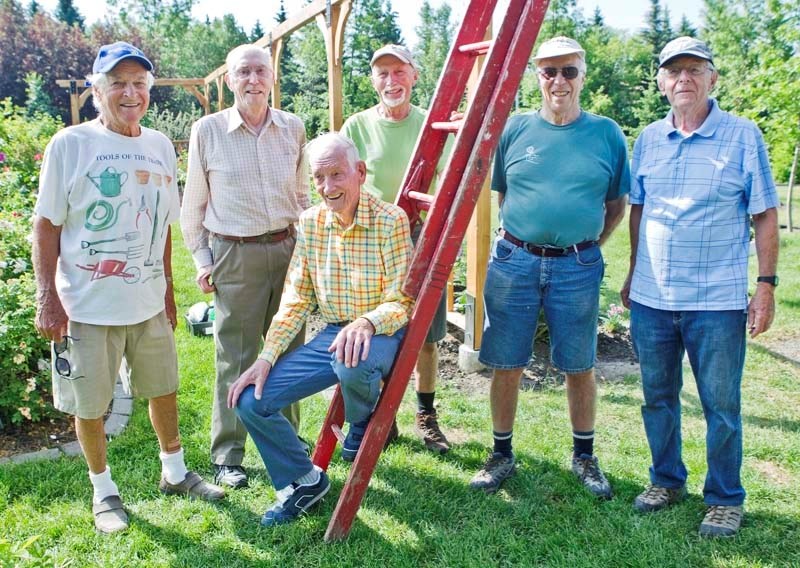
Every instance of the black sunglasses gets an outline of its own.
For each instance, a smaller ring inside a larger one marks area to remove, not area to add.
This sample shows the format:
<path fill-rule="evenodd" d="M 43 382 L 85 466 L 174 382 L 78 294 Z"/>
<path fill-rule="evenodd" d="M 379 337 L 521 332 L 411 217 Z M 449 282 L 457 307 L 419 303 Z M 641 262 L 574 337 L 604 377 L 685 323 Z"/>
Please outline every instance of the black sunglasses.
<path fill-rule="evenodd" d="M 62 354 L 68 350 L 68 340 L 77 341 L 79 339 L 65 335 L 62 340 L 63 341 L 53 343 L 53 349 L 55 356 L 54 363 L 57 373 L 64 378 L 71 378 L 71 366 L 69 362 Z"/>
<path fill-rule="evenodd" d="M 548 79 L 555 79 L 560 71 L 564 79 L 571 80 L 576 78 L 580 74 L 580 69 L 575 66 L 567 66 L 562 68 L 550 67 L 541 68 L 537 71 Z"/>

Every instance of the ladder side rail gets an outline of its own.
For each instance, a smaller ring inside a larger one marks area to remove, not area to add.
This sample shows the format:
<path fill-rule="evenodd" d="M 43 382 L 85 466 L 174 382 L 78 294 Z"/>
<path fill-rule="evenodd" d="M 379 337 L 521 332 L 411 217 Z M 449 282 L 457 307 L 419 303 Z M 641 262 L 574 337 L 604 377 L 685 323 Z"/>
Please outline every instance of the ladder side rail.
<path fill-rule="evenodd" d="M 449 160 L 436 193 L 436 198 L 429 210 L 414 252 L 403 287 L 404 292 L 412 297 L 417 297 L 428 270 L 430 262 L 437 247 L 459 186 L 466 170 L 469 158 L 478 139 L 478 131 L 488 111 L 492 94 L 498 84 L 508 80 L 508 76 L 504 74 L 504 64 L 509 54 L 515 33 L 520 27 L 525 6 L 539 0 L 512 0 L 509 5 L 507 11 L 480 75 L 474 95 L 468 106 L 462 128 L 457 137 Z"/>
<path fill-rule="evenodd" d="M 332 429 L 334 425 L 341 427 L 344 422 L 344 403 L 340 385 L 336 385 L 334 394 L 323 422 L 323 426 L 317 439 L 312 457 L 312 462 L 323 470 L 327 470 L 337 443 L 337 439 Z"/>
<path fill-rule="evenodd" d="M 435 170 L 445 145 L 448 132 L 433 129 L 431 125 L 435 122 L 449 121 L 450 114 L 458 108 L 474 63 L 474 57 L 467 53 L 460 52 L 457 46 L 482 40 L 491 21 L 497 0 L 477 0 L 470 3 L 458 32 L 454 40 L 436 87 L 431 104 L 404 176 L 401 188 L 394 202 L 404 209 L 412 223 L 412 228 L 419 219 L 419 209 L 414 201 L 408 197 L 408 191 L 418 191 L 426 193 L 435 174 Z"/>
<path fill-rule="evenodd" d="M 443 244 L 436 252 L 432 269 L 428 272 L 422 294 L 418 298 L 406 334 L 374 415 L 368 427 L 360 450 L 353 465 L 325 534 L 326 541 L 344 538 L 348 534 L 387 436 L 392 418 L 395 414 L 408 382 L 415 362 L 436 307 L 441 297 L 442 289 L 437 290 L 436 285 L 442 278 L 442 274 L 448 274 L 454 263 L 480 190 L 490 165 L 490 159 L 509 114 L 514 97 L 550 0 L 533 0 L 528 2 L 518 22 L 509 53 L 502 67 L 502 81 L 495 82 L 488 113 L 483 115 L 477 143 L 469 159 L 464 180 L 459 184 L 458 209 L 450 212 L 449 221 L 441 240 Z"/>

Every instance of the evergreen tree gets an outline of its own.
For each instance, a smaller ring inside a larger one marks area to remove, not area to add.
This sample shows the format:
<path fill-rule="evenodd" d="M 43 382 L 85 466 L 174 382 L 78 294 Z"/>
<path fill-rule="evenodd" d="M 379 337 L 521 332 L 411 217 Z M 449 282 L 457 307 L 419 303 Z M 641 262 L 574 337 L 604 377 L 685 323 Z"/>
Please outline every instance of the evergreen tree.
<path fill-rule="evenodd" d="M 647 13 L 646 18 L 647 27 L 642 32 L 642 36 L 646 43 L 650 45 L 654 62 L 658 64 L 658 57 L 661 50 L 673 37 L 669 16 L 669 12 L 667 8 L 662 8 L 660 0 L 650 0 L 651 7 Z"/>
<path fill-rule="evenodd" d="M 35 0 L 31 0 L 27 10 L 28 15 L 29 19 L 42 11 L 41 5 Z"/>
<path fill-rule="evenodd" d="M 279 63 L 280 69 L 281 108 L 293 113 L 294 102 L 294 98 L 298 91 L 298 83 L 299 67 L 294 56 L 296 39 L 291 36 L 284 36 L 282 52 Z M 283 0 L 281 0 L 280 7 L 278 12 L 275 17 L 275 23 L 280 24 L 286 21 L 288 17 L 285 8 Z M 312 21 L 308 26 L 313 26 L 315 25 Z"/>
<path fill-rule="evenodd" d="M 680 22 L 678 30 L 676 34 L 678 36 L 684 36 L 697 37 L 697 30 L 692 24 L 685 14 L 683 14 Z"/>
<path fill-rule="evenodd" d="M 42 75 L 32 71 L 26 74 L 25 80 L 27 85 L 26 92 L 26 112 L 29 117 L 33 117 L 38 113 L 54 116 L 59 116 L 58 109 L 54 106 L 51 98 L 44 88 Z"/>
<path fill-rule="evenodd" d="M 84 18 L 73 4 L 73 0 L 59 0 L 55 15 L 56 19 L 70 26 L 75 26 L 84 31 Z"/>
<path fill-rule="evenodd" d="M 327 77 L 327 60 L 324 39 L 317 25 L 308 25 L 299 30 L 295 53 L 298 66 L 297 79 L 297 90 L 292 98 L 291 105 L 292 111 L 302 119 L 305 125 L 308 139 L 312 139 L 318 134 L 329 130 L 329 124 L 328 111 L 329 107 Z"/>
<path fill-rule="evenodd" d="M 23 6 L 16 0 L 0 0 L 0 99 L 11 97 L 13 104 L 22 105 L 25 99 L 25 92 L 23 59 L 27 49 L 27 23 Z"/>
<path fill-rule="evenodd" d="M 253 42 L 257 41 L 263 37 L 265 32 L 261 25 L 260 20 L 256 20 L 256 22 L 250 34 L 250 41 Z"/>
<path fill-rule="evenodd" d="M 450 48 L 454 30 L 454 25 L 451 20 L 451 7 L 445 2 L 437 9 L 432 8 L 429 1 L 425 0 L 420 11 L 421 24 L 415 29 L 419 40 L 414 51 L 415 59 L 418 66 L 419 78 L 414 90 L 415 103 L 424 108 L 428 107 L 435 91 L 436 86 Z"/>

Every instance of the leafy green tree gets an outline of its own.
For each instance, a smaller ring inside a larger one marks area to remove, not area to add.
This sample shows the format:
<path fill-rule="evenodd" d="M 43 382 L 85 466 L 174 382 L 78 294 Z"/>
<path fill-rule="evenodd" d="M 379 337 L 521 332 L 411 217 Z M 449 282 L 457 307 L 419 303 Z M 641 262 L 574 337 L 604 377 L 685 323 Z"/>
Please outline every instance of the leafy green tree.
<path fill-rule="evenodd" d="M 438 9 L 432 8 L 429 1 L 425 0 L 420 11 L 421 24 L 415 30 L 418 37 L 418 42 L 414 50 L 415 59 L 419 69 L 419 79 L 414 89 L 415 103 L 424 108 L 428 107 L 435 91 L 436 86 L 450 48 L 454 30 L 454 25 L 451 18 L 451 8 L 445 1 Z"/>
<path fill-rule="evenodd" d="M 45 89 L 43 79 L 41 75 L 34 71 L 27 73 L 25 79 L 27 87 L 26 90 L 26 102 L 25 109 L 28 116 L 33 117 L 37 114 L 44 114 L 52 116 L 58 116 L 59 110 L 55 107 L 49 94 Z"/>
<path fill-rule="evenodd" d="M 84 18 L 75 6 L 72 0 L 59 0 L 57 8 L 55 13 L 56 19 L 70 26 L 76 26 L 82 30 L 84 30 Z"/>
<path fill-rule="evenodd" d="M 308 139 L 313 138 L 318 134 L 329 130 L 329 120 L 328 115 L 329 109 L 327 77 L 327 60 L 324 39 L 317 25 L 308 25 L 299 30 L 294 52 L 297 64 L 297 90 L 291 98 L 291 111 L 298 115 L 304 122 Z"/>

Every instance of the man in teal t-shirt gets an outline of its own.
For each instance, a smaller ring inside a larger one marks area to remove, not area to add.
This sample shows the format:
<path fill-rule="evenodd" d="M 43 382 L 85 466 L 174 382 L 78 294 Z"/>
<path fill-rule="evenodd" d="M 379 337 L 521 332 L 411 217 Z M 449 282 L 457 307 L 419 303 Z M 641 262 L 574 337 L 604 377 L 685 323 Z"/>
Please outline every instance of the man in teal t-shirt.
<path fill-rule="evenodd" d="M 582 111 L 579 100 L 586 73 L 585 52 L 575 40 L 559 36 L 540 45 L 535 58 L 542 97 L 542 109 L 511 117 L 500 139 L 495 159 L 492 187 L 498 194 L 503 229 L 495 242 L 485 284 L 485 330 L 479 360 L 494 369 L 490 397 L 493 427 L 494 449 L 482 470 L 472 479 L 471 486 L 491 493 L 497 490 L 504 479 L 514 473 L 516 466 L 511 442 L 521 376 L 530 359 L 539 313 L 543 309 L 550 335 L 551 362 L 566 374 L 567 398 L 573 434 L 572 471 L 593 495 L 609 499 L 613 492 L 594 455 L 594 432 L 596 393 L 594 371 L 600 286 L 605 268 L 600 247 L 624 215 L 625 197 L 630 185 L 626 141 L 618 125 L 611 120 Z"/>
<path fill-rule="evenodd" d="M 376 50 L 371 59 L 371 81 L 380 101 L 377 105 L 352 116 L 344 123 L 341 132 L 354 142 L 367 166 L 365 188 L 385 201 L 394 203 L 426 117 L 425 111 L 411 104 L 412 89 L 418 78 L 417 68 L 410 51 L 402 46 L 390 44 Z M 437 343 L 446 335 L 446 299 L 443 297 L 419 355 L 415 370 L 415 384 L 418 401 L 418 410 L 415 423 L 417 432 L 429 450 L 442 454 L 449 450 L 449 444 L 438 424 L 438 417 L 434 404 L 436 379 L 438 374 L 438 356 Z M 447 146 L 437 167 L 437 175 L 443 170 L 449 146 Z"/>

